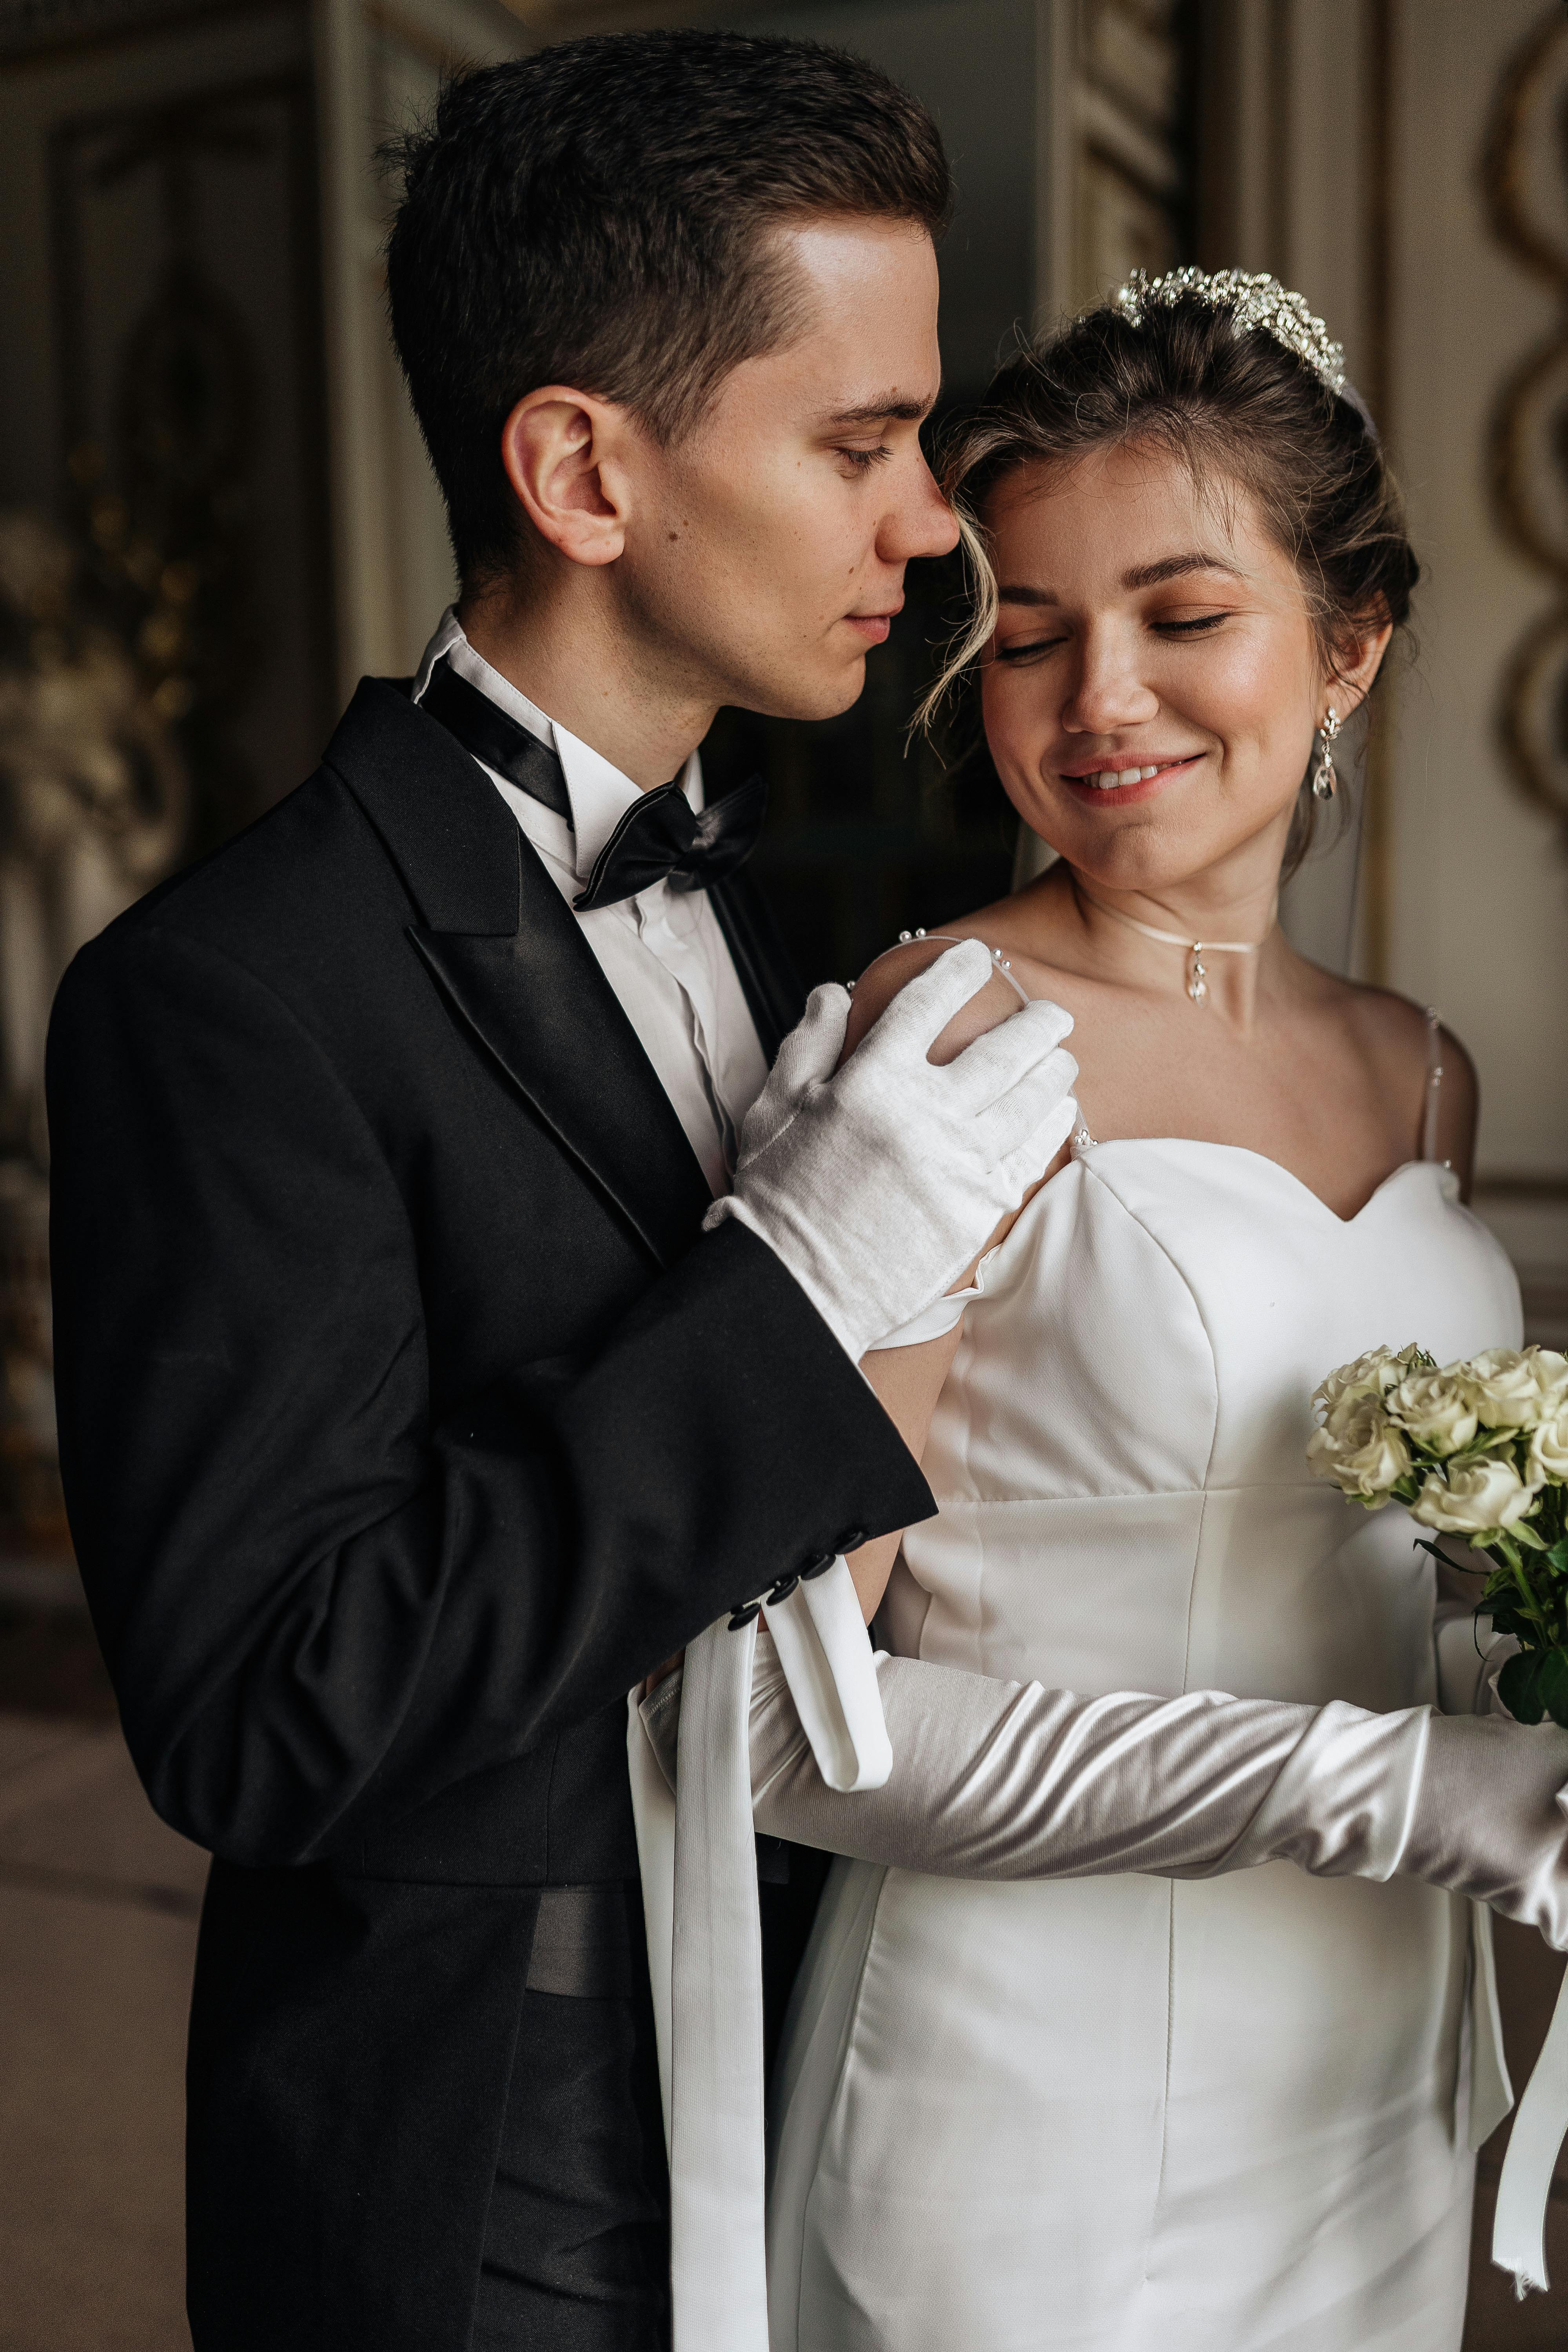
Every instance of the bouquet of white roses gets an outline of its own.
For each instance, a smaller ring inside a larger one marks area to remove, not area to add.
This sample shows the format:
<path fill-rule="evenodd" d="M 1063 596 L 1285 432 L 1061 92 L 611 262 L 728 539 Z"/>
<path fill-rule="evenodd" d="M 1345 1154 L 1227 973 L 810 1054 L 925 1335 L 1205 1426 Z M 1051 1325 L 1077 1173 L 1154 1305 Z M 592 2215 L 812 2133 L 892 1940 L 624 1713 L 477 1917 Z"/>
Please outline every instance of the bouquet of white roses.
<path fill-rule="evenodd" d="M 1568 1357 L 1543 1349 L 1492 1349 L 1445 1368 L 1414 1344 L 1397 1351 L 1380 1347 L 1328 1376 L 1312 1398 L 1321 1421 L 1306 1449 L 1310 1468 L 1371 1510 L 1400 1501 L 1425 1528 L 1458 1536 L 1493 1562 L 1478 1603 L 1500 1633 L 1516 1635 L 1521 1646 L 1499 1676 L 1499 1695 L 1518 1720 L 1536 1724 L 1545 1717 L 1568 1728 Z M 1451 1567 L 1473 1573 L 1429 1541 L 1421 1547 Z"/>

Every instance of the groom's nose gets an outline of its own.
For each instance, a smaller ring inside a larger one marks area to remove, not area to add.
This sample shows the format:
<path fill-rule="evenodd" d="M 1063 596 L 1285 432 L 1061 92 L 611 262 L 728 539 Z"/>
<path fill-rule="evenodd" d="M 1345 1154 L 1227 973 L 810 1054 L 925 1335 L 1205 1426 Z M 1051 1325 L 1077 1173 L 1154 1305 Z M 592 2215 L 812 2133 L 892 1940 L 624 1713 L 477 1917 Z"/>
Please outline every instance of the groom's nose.
<path fill-rule="evenodd" d="M 885 562 L 902 563 L 917 558 L 944 555 L 958 543 L 959 527 L 956 516 L 940 490 L 922 455 L 917 454 L 908 470 L 900 469 L 901 479 L 883 518 L 877 542 L 877 553 Z"/>

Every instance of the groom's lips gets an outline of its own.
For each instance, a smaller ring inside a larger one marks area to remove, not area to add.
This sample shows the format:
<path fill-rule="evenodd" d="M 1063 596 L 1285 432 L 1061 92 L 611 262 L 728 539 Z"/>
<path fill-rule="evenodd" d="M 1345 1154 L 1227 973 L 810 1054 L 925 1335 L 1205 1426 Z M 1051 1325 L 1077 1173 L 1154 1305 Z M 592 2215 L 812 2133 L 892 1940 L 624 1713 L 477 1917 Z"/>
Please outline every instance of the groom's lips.
<path fill-rule="evenodd" d="M 901 608 L 901 603 L 898 605 L 879 614 L 851 614 L 844 616 L 849 625 L 864 636 L 869 645 L 883 644 L 889 634 L 891 620 Z"/>

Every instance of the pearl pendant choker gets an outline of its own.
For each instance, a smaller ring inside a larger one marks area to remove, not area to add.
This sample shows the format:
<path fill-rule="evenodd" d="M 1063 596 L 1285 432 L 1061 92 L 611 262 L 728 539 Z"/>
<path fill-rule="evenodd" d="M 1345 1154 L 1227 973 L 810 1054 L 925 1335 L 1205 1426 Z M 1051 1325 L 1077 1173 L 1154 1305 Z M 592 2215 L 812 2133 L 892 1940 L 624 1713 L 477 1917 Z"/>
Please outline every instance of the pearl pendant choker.
<path fill-rule="evenodd" d="M 1079 896 L 1100 911 L 1141 935 L 1157 942 L 1182 948 L 1190 957 L 1185 992 L 1194 1005 L 1202 1007 L 1208 1000 L 1207 974 L 1202 957 L 1206 953 L 1258 954 L 1264 942 L 1199 941 L 1151 926 L 1099 899 L 1087 890 L 1075 876 L 1072 882 Z"/>

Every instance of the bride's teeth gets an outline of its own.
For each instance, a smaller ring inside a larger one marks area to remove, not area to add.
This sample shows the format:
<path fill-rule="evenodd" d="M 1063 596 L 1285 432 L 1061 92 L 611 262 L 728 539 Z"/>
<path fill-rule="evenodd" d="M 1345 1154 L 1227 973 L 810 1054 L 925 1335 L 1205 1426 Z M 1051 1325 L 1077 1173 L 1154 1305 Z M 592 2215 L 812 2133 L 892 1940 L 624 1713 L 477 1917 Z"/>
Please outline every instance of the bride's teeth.
<path fill-rule="evenodd" d="M 1152 779 L 1162 772 L 1157 764 L 1120 770 L 1103 770 L 1085 776 L 1079 780 L 1095 790 L 1109 791 L 1131 785 L 1136 782 Z"/>
<path fill-rule="evenodd" d="M 1152 779 L 1162 772 L 1156 764 L 1116 770 L 1108 769 L 1087 775 L 1080 780 L 1091 788 L 1101 791 L 1110 791 Z"/>

